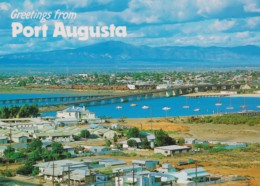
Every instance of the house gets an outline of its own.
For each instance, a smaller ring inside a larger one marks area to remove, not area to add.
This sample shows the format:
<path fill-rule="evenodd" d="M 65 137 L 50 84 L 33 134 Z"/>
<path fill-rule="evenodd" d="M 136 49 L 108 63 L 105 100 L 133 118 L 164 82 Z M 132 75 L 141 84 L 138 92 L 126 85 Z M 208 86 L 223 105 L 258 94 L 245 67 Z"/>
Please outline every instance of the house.
<path fill-rule="evenodd" d="M 0 138 L 0 144 L 7 144 L 8 142 L 8 137 L 2 136 Z"/>
<path fill-rule="evenodd" d="M 109 166 L 113 166 L 124 165 L 126 164 L 126 162 L 122 160 L 114 159 L 106 158 L 102 158 L 104 159 L 99 159 L 99 165 L 105 165 L 105 167 Z"/>
<path fill-rule="evenodd" d="M 14 141 L 16 143 L 27 143 L 28 139 L 28 136 L 26 136 L 23 134 L 16 134 L 12 136 L 12 141 Z"/>
<path fill-rule="evenodd" d="M 190 145 L 195 144 L 197 139 L 195 138 L 184 138 L 185 142 L 185 144 L 186 144 Z"/>
<path fill-rule="evenodd" d="M 136 141 L 137 145 L 136 144 L 136 148 L 139 148 L 141 144 L 141 139 L 139 138 L 129 138 L 129 139 L 119 142 L 116 144 L 121 144 L 122 146 L 122 148 L 129 148 L 128 144 L 126 143 L 130 140 L 132 140 Z"/>
<path fill-rule="evenodd" d="M 121 125 L 116 123 L 117 124 L 112 124 L 110 127 L 110 129 L 122 129 L 122 126 Z"/>
<path fill-rule="evenodd" d="M 70 183 L 72 185 L 84 185 L 86 180 L 86 176 L 89 176 L 90 174 L 90 170 L 86 169 L 85 170 L 79 169 L 77 169 L 70 172 L 70 177 L 68 176 L 69 175 L 65 175 L 63 178 L 64 181 L 66 181 L 70 178 Z"/>
<path fill-rule="evenodd" d="M 45 180 L 52 180 L 52 179 L 54 175 L 54 180 L 60 183 L 60 182 L 64 180 L 64 176 L 68 173 L 68 170 L 72 170 L 70 171 L 77 170 L 87 170 L 88 168 L 87 164 L 84 162 L 75 161 L 69 160 L 59 160 L 57 161 L 53 161 L 41 163 L 39 163 L 33 166 L 40 168 L 39 169 L 39 176 L 43 176 Z"/>
<path fill-rule="evenodd" d="M 74 125 L 78 124 L 78 119 L 74 118 L 56 118 L 54 122 L 55 124 L 56 125 L 61 126 L 65 126 Z"/>
<path fill-rule="evenodd" d="M 173 176 L 172 175 L 154 172 L 144 171 L 138 171 L 140 172 L 135 172 L 134 178 L 132 173 L 129 173 L 124 176 L 120 177 L 119 176 L 115 177 L 115 184 L 116 186 L 129 185 L 148 186 L 154 186 L 169 185 L 176 186 L 172 183 L 175 183 L 177 179 Z"/>
<path fill-rule="evenodd" d="M 110 152 L 112 150 L 110 148 L 103 146 L 84 146 L 84 148 L 89 150 L 91 152 L 97 154 L 106 154 Z"/>
<path fill-rule="evenodd" d="M 134 169 L 135 174 L 137 172 L 141 172 L 142 171 L 142 167 L 140 166 L 122 166 L 124 167 L 116 168 L 112 169 L 113 174 L 114 173 L 116 173 L 120 172 L 125 174 L 128 173 L 132 173 Z"/>
<path fill-rule="evenodd" d="M 161 173 L 169 173 L 176 172 L 175 166 L 174 168 L 171 164 L 167 163 L 163 163 L 161 167 L 157 168 L 157 171 Z"/>
<path fill-rule="evenodd" d="M 134 84 L 127 84 L 128 89 L 131 90 L 135 90 L 136 88 Z"/>
<path fill-rule="evenodd" d="M 67 145 L 63 146 L 63 148 L 65 152 L 69 152 L 71 154 L 75 154 L 74 149 L 74 147 L 70 146 L 65 146 Z"/>
<path fill-rule="evenodd" d="M 198 182 L 203 182 L 207 181 L 209 176 L 210 176 L 203 167 L 197 167 L 199 168 L 194 168 L 184 169 L 179 172 L 172 173 L 172 175 L 178 178 L 178 183 L 186 183 L 187 181 L 191 181 L 195 182 L 195 181 L 197 177 Z"/>
<path fill-rule="evenodd" d="M 56 117 L 59 118 L 73 119 L 77 119 L 77 121 L 84 121 L 93 120 L 97 119 L 95 115 L 95 113 L 93 113 L 88 110 L 86 110 L 85 106 L 81 107 L 77 107 L 73 106 L 68 108 L 62 111 L 58 111 Z"/>
<path fill-rule="evenodd" d="M 171 86 L 168 84 L 159 84 L 161 85 L 157 85 L 156 88 L 157 90 L 166 89 L 167 89 Z"/>
<path fill-rule="evenodd" d="M 59 142 L 70 142 L 74 141 L 74 140 L 71 133 L 69 132 L 65 133 L 54 132 L 50 133 L 36 133 L 32 136 L 35 138 L 38 138 L 42 140 L 54 141 Z"/>
<path fill-rule="evenodd" d="M 115 136 L 118 136 L 117 132 L 112 130 L 110 130 L 108 131 L 103 134 L 103 138 L 112 140 L 112 138 L 113 140 Z"/>
<path fill-rule="evenodd" d="M 174 145 L 171 145 L 167 146 L 163 146 L 154 148 L 154 153 L 160 153 L 166 156 L 173 156 L 175 154 L 185 153 L 190 151 L 191 149 L 191 147 L 183 146 Z"/>
<path fill-rule="evenodd" d="M 159 164 L 159 161 L 157 160 L 132 160 L 132 165 L 133 163 L 135 167 L 136 165 L 140 166 L 144 169 L 150 169 L 148 170 L 154 169 L 157 167 L 155 166 Z"/>

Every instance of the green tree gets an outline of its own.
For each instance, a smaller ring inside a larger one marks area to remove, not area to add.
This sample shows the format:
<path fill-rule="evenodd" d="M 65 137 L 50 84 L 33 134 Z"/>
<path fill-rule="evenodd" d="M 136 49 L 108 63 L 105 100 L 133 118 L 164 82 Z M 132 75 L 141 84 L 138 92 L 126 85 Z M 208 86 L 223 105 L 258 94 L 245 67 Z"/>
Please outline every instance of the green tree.
<path fill-rule="evenodd" d="M 133 137 L 136 138 L 134 137 L 139 137 L 139 129 L 135 127 L 134 128 L 130 128 L 127 133 L 127 137 L 128 139 Z"/>
<path fill-rule="evenodd" d="M 31 152 L 38 149 L 41 151 L 42 149 L 42 141 L 39 139 L 33 139 L 30 144 L 29 144 L 27 149 L 28 149 L 29 152 Z"/>
<path fill-rule="evenodd" d="M 90 136 L 90 132 L 87 130 L 81 130 L 80 135 L 81 138 L 88 138 Z"/>
<path fill-rule="evenodd" d="M 5 119 L 9 118 L 10 114 L 9 109 L 6 107 L 1 107 L 0 110 L 0 117 L 1 119 Z"/>
<path fill-rule="evenodd" d="M 10 118 L 16 118 L 19 111 L 20 107 L 16 106 L 11 106 L 9 109 L 10 114 L 9 117 Z"/>
<path fill-rule="evenodd" d="M 146 137 L 142 138 L 141 139 L 141 148 L 144 149 L 150 149 L 150 147 L 151 149 L 150 144 Z"/>
<path fill-rule="evenodd" d="M 28 117 L 30 112 L 29 106 L 26 104 L 22 106 L 19 111 L 18 114 L 19 117 Z"/>
<path fill-rule="evenodd" d="M 51 146 L 52 148 L 52 152 L 58 154 L 62 154 L 64 150 L 62 144 L 58 142 L 54 142 Z"/>
<path fill-rule="evenodd" d="M 30 116 L 35 117 L 39 116 L 39 109 L 37 105 L 35 104 L 34 104 L 30 106 L 29 109 L 29 114 Z"/>
<path fill-rule="evenodd" d="M 115 144 L 118 140 L 118 139 L 117 135 L 114 135 L 113 137 L 113 141 Z"/>
<path fill-rule="evenodd" d="M 128 140 L 127 143 L 128 146 L 131 147 L 136 147 L 137 146 L 137 142 L 134 140 Z"/>
<path fill-rule="evenodd" d="M 26 161 L 23 166 L 22 166 L 17 169 L 17 173 L 20 174 L 24 175 L 28 175 L 32 173 L 34 169 L 34 166 L 33 166 L 36 162 L 30 159 L 26 160 Z"/>
<path fill-rule="evenodd" d="M 111 146 L 112 142 L 110 140 L 106 140 L 106 146 L 109 147 Z"/>
<path fill-rule="evenodd" d="M 155 146 L 159 146 L 172 145 L 176 144 L 174 139 L 168 136 L 167 132 L 166 134 L 161 128 L 160 130 L 156 130 L 155 133 Z"/>
<path fill-rule="evenodd" d="M 177 143 L 178 145 L 182 145 L 185 144 L 185 139 L 181 137 L 181 138 L 178 139 Z"/>

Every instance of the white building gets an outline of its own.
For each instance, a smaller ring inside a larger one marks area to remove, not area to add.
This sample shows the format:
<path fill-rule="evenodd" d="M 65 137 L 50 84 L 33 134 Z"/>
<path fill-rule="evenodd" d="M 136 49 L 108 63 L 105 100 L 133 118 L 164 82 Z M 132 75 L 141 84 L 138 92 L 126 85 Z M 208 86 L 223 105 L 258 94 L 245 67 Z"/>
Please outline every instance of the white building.
<path fill-rule="evenodd" d="M 80 121 L 87 120 L 93 120 L 97 119 L 95 115 L 95 113 L 93 113 L 86 109 L 85 106 L 81 107 L 77 107 L 73 106 L 62 111 L 58 111 L 56 117 L 60 119 L 71 119 Z"/>
<path fill-rule="evenodd" d="M 186 146 L 170 145 L 168 146 L 163 146 L 154 148 L 154 153 L 160 153 L 166 156 L 173 156 L 175 154 L 185 153 L 190 151 L 191 149 L 191 147 Z"/>

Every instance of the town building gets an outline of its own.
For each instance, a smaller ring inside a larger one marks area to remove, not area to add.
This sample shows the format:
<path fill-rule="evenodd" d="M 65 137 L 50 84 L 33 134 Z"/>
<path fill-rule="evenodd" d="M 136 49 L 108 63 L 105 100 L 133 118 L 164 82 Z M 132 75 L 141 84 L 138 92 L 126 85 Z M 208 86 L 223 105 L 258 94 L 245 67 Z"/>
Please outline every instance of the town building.
<path fill-rule="evenodd" d="M 183 146 L 174 145 L 171 145 L 167 146 L 162 146 L 154 148 L 154 153 L 160 153 L 166 156 L 173 156 L 175 154 L 185 153 L 190 151 L 191 149 L 191 147 Z"/>

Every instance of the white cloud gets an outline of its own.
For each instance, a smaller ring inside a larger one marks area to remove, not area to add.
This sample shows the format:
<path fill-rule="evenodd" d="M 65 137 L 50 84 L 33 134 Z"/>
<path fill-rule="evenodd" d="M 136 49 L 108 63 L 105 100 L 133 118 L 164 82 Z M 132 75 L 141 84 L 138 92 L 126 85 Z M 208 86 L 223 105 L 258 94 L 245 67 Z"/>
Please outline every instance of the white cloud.
<path fill-rule="evenodd" d="M 23 6 L 24 10 L 33 10 L 34 9 L 34 5 L 33 4 L 30 0 L 26 0 L 25 2 L 24 0 Z"/>
<path fill-rule="evenodd" d="M 8 3 L 2 2 L 4 3 L 0 3 L 0 10 L 4 11 L 8 11 L 11 7 L 12 6 Z"/>
<path fill-rule="evenodd" d="M 236 23 L 236 21 L 234 20 L 225 20 L 221 21 L 219 20 L 215 20 L 213 24 L 208 26 L 210 27 L 209 28 L 212 30 L 219 31 L 223 31 L 228 30 L 233 27 Z"/>
<path fill-rule="evenodd" d="M 257 7 L 257 3 L 255 2 L 248 2 L 248 3 L 244 5 L 244 10 L 247 12 L 260 12 L 260 7 Z"/>
<path fill-rule="evenodd" d="M 260 17 L 251 17 L 253 18 L 248 18 L 246 19 L 246 23 L 249 28 L 254 28 L 258 25 L 260 24 Z"/>
<path fill-rule="evenodd" d="M 203 16 L 217 12 L 221 10 L 229 5 L 230 5 L 231 1 L 232 0 L 197 0 L 197 4 L 198 8 L 197 12 L 199 15 L 203 15 Z"/>
<path fill-rule="evenodd" d="M 236 35 L 237 38 L 245 38 L 249 36 L 249 32 L 247 31 L 243 32 L 237 32 Z"/>

